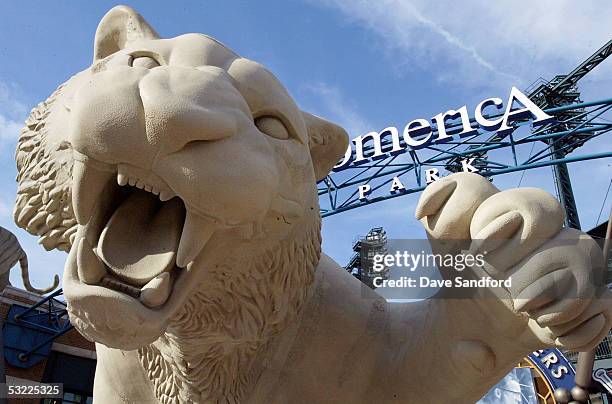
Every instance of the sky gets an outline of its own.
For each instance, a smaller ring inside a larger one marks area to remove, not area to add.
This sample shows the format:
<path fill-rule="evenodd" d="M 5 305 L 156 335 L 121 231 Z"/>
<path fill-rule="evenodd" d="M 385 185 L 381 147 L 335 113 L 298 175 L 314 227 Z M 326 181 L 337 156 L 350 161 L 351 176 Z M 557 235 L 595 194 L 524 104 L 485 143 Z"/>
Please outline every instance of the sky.
<path fill-rule="evenodd" d="M 190 32 L 200 32 L 215 37 L 241 55 L 265 64 L 280 80 L 302 108 L 342 125 L 352 137 L 390 126 L 402 127 L 406 122 L 468 104 L 472 108 L 486 97 L 506 98 L 512 86 L 524 89 L 537 79 L 567 73 L 611 38 L 612 7 L 608 0 L 579 2 L 564 0 L 437 1 L 413 0 L 321 0 L 249 1 L 226 0 L 220 1 L 134 1 L 126 3 L 136 9 L 164 38 Z M 11 215 L 16 191 L 14 153 L 17 135 L 28 112 L 73 74 L 87 68 L 91 62 L 95 29 L 102 15 L 117 3 L 70 1 L 43 2 L 22 0 L 0 2 L 0 213 L 0 225 L 15 232 L 29 255 L 31 276 L 35 286 L 46 286 L 54 273 L 62 274 L 65 253 L 44 251 L 35 238 L 15 226 Z M 324 251 L 344 266 L 350 257 L 353 239 L 373 227 L 384 226 L 390 238 L 419 238 L 425 235 L 413 214 L 419 195 L 409 195 L 323 219 Z M 602 209 L 601 223 L 611 208 L 612 194 L 603 202 L 612 174 L 612 159 L 574 163 L 569 166 L 583 229 L 593 228 Z M 612 97 L 612 57 L 579 82 L 583 100 L 592 101 Z M 501 189 L 534 185 L 555 193 L 550 166 L 526 172 L 495 177 L 494 184 Z M 579 152 L 610 150 L 610 134 L 585 145 Z M 12 283 L 21 287 L 18 270 L 11 274 Z"/>

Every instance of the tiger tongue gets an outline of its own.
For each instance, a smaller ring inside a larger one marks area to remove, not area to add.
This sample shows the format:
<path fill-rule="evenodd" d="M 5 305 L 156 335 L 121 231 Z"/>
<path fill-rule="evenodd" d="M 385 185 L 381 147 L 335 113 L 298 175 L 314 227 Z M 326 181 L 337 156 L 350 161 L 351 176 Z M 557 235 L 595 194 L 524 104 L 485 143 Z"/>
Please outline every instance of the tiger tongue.
<path fill-rule="evenodd" d="M 156 196 L 150 193 L 142 191 L 134 191 L 116 210 L 102 231 L 98 245 L 98 255 L 114 275 L 135 286 L 142 286 L 161 273 L 171 270 L 175 265 L 177 251 L 185 218 L 185 211 L 182 203 L 177 197 L 165 202 L 160 202 Z"/>

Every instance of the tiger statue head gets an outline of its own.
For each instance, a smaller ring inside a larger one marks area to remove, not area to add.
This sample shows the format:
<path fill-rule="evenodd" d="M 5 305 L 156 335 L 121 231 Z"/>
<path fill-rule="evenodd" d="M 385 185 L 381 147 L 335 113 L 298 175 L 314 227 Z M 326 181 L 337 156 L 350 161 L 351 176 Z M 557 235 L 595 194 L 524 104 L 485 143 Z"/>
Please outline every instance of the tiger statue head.
<path fill-rule="evenodd" d="M 14 215 L 18 225 L 38 236 L 44 248 L 69 251 L 62 282 L 72 324 L 86 337 L 109 347 L 141 351 L 141 361 L 163 361 L 167 373 L 157 379 L 198 379 L 192 387 L 227 377 L 249 358 L 295 316 L 307 295 L 320 255 L 320 217 L 316 182 L 325 177 L 347 148 L 348 138 L 343 128 L 299 109 L 282 84 L 264 66 L 238 55 L 216 40 L 203 34 L 188 34 L 164 40 L 130 7 L 118 6 L 107 12 L 96 30 L 92 65 L 68 80 L 31 112 L 21 133 L 16 152 L 19 188 Z M 196 378 L 205 365 L 210 374 Z M 238 390 L 243 380 L 239 376 L 233 386 Z"/>

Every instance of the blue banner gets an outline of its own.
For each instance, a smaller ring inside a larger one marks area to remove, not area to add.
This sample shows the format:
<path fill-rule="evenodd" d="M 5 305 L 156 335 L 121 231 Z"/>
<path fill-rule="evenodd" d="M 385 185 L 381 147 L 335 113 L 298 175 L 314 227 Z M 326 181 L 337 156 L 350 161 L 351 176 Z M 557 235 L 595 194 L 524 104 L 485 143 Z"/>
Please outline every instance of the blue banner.
<path fill-rule="evenodd" d="M 558 388 L 564 388 L 570 390 L 574 385 L 574 381 L 575 371 L 572 365 L 559 349 L 553 348 L 538 350 L 529 355 L 528 359 L 542 374 L 553 391 Z"/>

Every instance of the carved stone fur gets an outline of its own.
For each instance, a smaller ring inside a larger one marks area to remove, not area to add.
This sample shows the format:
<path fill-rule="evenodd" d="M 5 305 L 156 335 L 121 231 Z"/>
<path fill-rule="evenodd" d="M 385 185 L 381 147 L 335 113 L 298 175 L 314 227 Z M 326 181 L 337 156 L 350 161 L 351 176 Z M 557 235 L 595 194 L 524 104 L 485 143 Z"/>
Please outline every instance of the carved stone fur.
<path fill-rule="evenodd" d="M 76 234 L 77 224 L 71 205 L 70 185 L 72 165 L 72 149 L 68 141 L 52 144 L 48 141 L 46 124 L 53 104 L 60 94 L 64 86 L 63 84 L 45 101 L 37 105 L 30 113 L 20 133 L 15 157 L 18 171 L 17 180 L 19 184 L 14 211 L 14 219 L 17 225 L 40 237 L 39 242 L 46 250 L 57 249 L 68 252 Z"/>
<path fill-rule="evenodd" d="M 184 402 L 218 402 L 239 403 L 244 396 L 245 389 L 253 383 L 253 362 L 271 338 L 283 330 L 296 316 L 303 304 L 314 278 L 314 271 L 320 255 L 320 240 L 319 223 L 315 222 L 306 240 L 298 242 L 294 240 L 283 242 L 275 249 L 262 252 L 251 260 L 238 259 L 227 262 L 214 269 L 213 283 L 197 289 L 170 324 L 164 336 L 155 343 L 139 349 L 139 358 L 154 387 L 156 397 L 164 404 Z"/>

